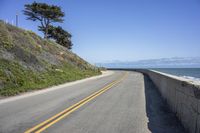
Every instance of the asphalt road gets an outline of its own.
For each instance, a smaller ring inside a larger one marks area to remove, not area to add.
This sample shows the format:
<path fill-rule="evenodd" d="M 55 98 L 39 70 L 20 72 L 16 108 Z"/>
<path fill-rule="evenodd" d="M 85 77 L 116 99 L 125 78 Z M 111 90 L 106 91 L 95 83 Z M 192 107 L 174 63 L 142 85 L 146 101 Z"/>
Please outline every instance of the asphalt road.
<path fill-rule="evenodd" d="M 131 72 L 115 71 L 113 74 L 108 76 L 83 82 L 51 91 L 18 99 L 5 102 L 0 102 L 0 133 L 19 133 L 33 130 L 33 132 L 62 133 L 152 133 L 183 133 L 184 131 L 180 123 L 172 112 L 170 112 L 166 104 L 162 99 L 152 82 L 146 77 L 139 73 Z"/>

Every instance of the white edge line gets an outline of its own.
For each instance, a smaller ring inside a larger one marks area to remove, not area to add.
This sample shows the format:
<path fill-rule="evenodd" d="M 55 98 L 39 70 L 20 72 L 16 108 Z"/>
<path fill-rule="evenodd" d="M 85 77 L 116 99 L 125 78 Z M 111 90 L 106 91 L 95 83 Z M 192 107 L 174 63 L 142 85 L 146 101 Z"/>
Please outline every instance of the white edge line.
<path fill-rule="evenodd" d="M 23 93 L 20 95 L 10 97 L 1 99 L 0 101 L 0 105 L 1 104 L 14 101 L 25 98 L 32 96 L 38 95 L 41 94 L 48 92 L 54 91 L 59 89 L 63 89 L 62 88 L 71 86 L 81 83 L 88 81 L 94 80 L 97 79 L 104 77 L 106 77 L 113 74 L 114 72 L 115 71 L 110 71 L 111 70 L 107 71 L 102 71 L 102 74 L 100 75 L 87 78 L 75 81 L 65 83 L 60 85 L 54 86 L 47 88 L 41 89 L 43 90 L 39 90 Z"/>

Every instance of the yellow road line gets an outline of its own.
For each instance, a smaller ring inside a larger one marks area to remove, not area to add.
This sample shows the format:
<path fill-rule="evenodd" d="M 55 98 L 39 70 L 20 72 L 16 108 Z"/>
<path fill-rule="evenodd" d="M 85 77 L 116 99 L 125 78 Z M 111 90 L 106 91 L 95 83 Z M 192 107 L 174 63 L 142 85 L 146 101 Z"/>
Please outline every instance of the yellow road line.
<path fill-rule="evenodd" d="M 39 133 L 43 131 L 52 125 L 56 123 L 62 119 L 67 116 L 71 113 L 78 109 L 82 106 L 84 105 L 98 96 L 105 92 L 111 88 L 115 85 L 123 80 L 127 74 L 127 71 L 126 74 L 125 74 L 120 78 L 112 82 L 98 91 L 85 98 L 77 103 L 64 110 L 48 119 L 41 123 L 37 125 L 32 128 L 31 128 L 24 132 L 26 133 L 30 133 L 34 132 L 35 133 Z"/>

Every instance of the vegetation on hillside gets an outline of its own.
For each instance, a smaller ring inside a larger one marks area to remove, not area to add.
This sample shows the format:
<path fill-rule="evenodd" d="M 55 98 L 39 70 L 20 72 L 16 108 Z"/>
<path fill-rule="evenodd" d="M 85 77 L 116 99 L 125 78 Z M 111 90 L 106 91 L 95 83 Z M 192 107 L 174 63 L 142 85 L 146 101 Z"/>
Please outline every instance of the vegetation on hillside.
<path fill-rule="evenodd" d="M 0 21 L 0 96 L 9 96 L 14 95 L 32 90 L 35 90 L 62 83 L 97 75 L 101 73 L 99 69 L 91 65 L 85 61 L 75 54 L 70 51 L 66 48 L 54 42 L 49 40 L 43 39 L 31 31 L 27 31 L 5 23 L 2 21 Z"/>

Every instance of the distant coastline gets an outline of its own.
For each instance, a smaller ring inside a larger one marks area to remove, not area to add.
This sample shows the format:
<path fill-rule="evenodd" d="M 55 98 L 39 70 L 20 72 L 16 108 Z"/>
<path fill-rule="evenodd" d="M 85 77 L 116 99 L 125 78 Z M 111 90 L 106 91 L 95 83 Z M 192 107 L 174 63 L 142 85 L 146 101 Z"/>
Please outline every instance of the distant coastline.
<path fill-rule="evenodd" d="M 129 61 L 112 61 L 104 63 L 96 63 L 97 66 L 101 66 L 109 68 L 200 68 L 200 57 L 172 57 L 174 58 L 170 58 L 152 59 L 147 60 Z"/>

